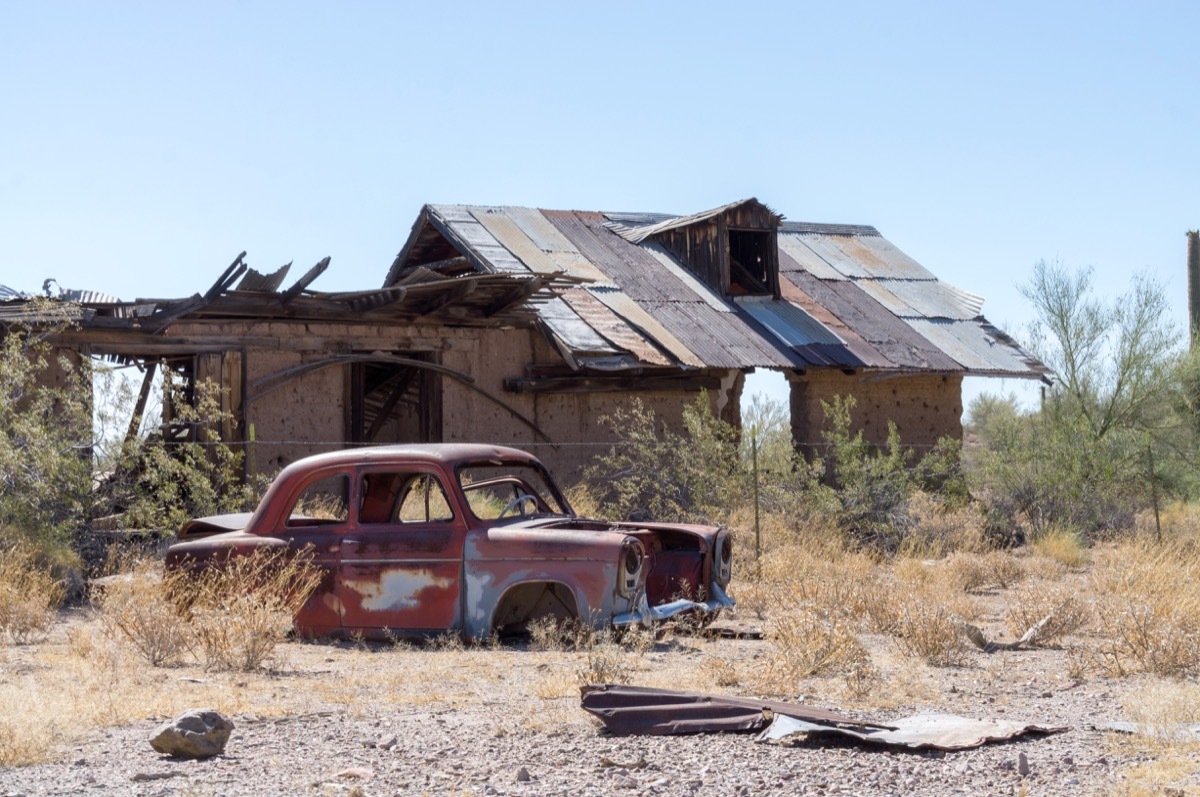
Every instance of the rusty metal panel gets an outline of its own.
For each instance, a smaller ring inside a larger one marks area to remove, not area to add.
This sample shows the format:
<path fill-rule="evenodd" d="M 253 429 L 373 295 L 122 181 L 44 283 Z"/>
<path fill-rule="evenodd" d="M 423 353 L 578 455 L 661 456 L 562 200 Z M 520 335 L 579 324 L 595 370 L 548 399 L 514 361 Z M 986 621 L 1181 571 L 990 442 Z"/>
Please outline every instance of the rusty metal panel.
<path fill-rule="evenodd" d="M 640 245 L 640 248 L 649 253 L 668 271 L 683 282 L 702 300 L 718 312 L 727 313 L 733 312 L 732 306 L 705 284 L 694 274 L 678 261 L 663 247 L 657 243 L 647 242 Z"/>
<path fill-rule="evenodd" d="M 473 208 L 472 214 L 496 239 L 504 247 L 530 270 L 540 275 L 551 276 L 561 273 L 562 269 L 519 228 L 513 220 L 499 211 L 485 211 Z"/>
<path fill-rule="evenodd" d="M 881 236 L 863 236 L 856 239 L 858 243 L 871 251 L 882 265 L 867 267 L 872 276 L 883 278 L 924 280 L 933 280 L 937 277 Z"/>
<path fill-rule="evenodd" d="M 430 210 L 435 213 L 445 222 L 451 223 L 456 222 L 471 222 L 475 221 L 468 207 L 463 205 L 429 205 Z"/>
<path fill-rule="evenodd" d="M 555 298 L 541 305 L 539 309 L 539 318 L 570 350 L 579 352 L 614 354 L 618 351 L 600 336 L 573 308 L 560 298 Z"/>
<path fill-rule="evenodd" d="M 509 218 L 544 252 L 554 252 L 558 251 L 573 252 L 577 251 L 573 245 L 545 218 L 539 210 L 521 207 L 510 207 L 505 209 Z"/>
<path fill-rule="evenodd" d="M 796 356 L 790 349 L 782 348 L 766 331 L 761 332 L 739 313 L 717 313 L 702 302 L 642 302 L 644 309 L 672 332 L 709 367 L 730 369 L 749 367 L 788 368 L 804 365 L 804 361 Z"/>
<path fill-rule="evenodd" d="M 512 274 L 528 274 L 532 272 L 522 262 L 511 254 L 505 247 L 497 243 L 493 245 L 477 245 L 473 247 L 480 257 L 484 258 L 497 272 Z"/>
<path fill-rule="evenodd" d="M 767 297 L 745 297 L 735 300 L 737 305 L 788 346 L 805 346 L 818 343 L 829 344 L 838 344 L 843 343 L 837 336 L 801 308 L 788 302 Z"/>
<path fill-rule="evenodd" d="M 912 749 L 932 749 L 950 751 L 973 749 L 988 743 L 1003 741 L 1030 734 L 1048 735 L 1068 731 L 1069 726 L 1047 726 L 1004 720 L 978 720 L 946 714 L 924 714 L 893 720 L 893 727 L 888 729 L 838 727 L 830 723 L 799 718 L 787 712 L 778 712 L 770 725 L 756 740 L 760 742 L 774 742 L 820 735 L 832 735 L 875 744 Z"/>
<path fill-rule="evenodd" d="M 856 728 L 886 730 L 892 726 L 867 723 L 828 710 L 782 701 L 708 694 L 624 685 L 607 684 L 581 686 L 581 707 L 601 720 L 612 735 L 665 735 L 733 731 L 752 731 L 767 727 L 769 714 L 781 714 L 827 725 L 846 725 Z"/>
<path fill-rule="evenodd" d="M 871 279 L 862 279 L 854 281 L 857 286 L 877 301 L 889 311 L 898 316 L 909 318 L 914 317 L 922 317 L 923 315 L 888 288 L 898 281 L 883 281 Z M 923 281 L 919 284 L 929 286 L 935 283 Z"/>
<path fill-rule="evenodd" d="M 908 319 L 908 324 L 971 372 L 980 373 L 1021 375 L 1031 377 L 1046 373 L 1045 368 L 1034 358 L 997 330 L 985 327 L 975 320 Z"/>
<path fill-rule="evenodd" d="M 799 235 L 800 240 L 817 254 L 835 270 L 846 277 L 857 278 L 866 278 L 872 276 L 863 266 L 845 253 L 838 244 L 840 239 L 846 236 L 831 236 L 818 234 Z"/>
<path fill-rule="evenodd" d="M 805 270 L 817 277 L 823 279 L 846 280 L 847 276 L 836 269 L 804 242 L 804 235 L 779 233 L 778 238 L 778 243 L 780 251 L 780 270 L 784 272 L 791 270 Z"/>
<path fill-rule="evenodd" d="M 803 272 L 795 272 L 788 275 L 788 279 L 816 302 L 825 308 L 866 341 L 897 368 L 953 372 L 964 370 L 959 363 L 942 352 L 919 333 L 868 295 L 852 281 L 823 281 Z"/>
<path fill-rule="evenodd" d="M 618 290 L 594 289 L 592 295 L 614 312 L 636 328 L 644 331 L 652 337 L 664 348 L 671 352 L 680 363 L 696 367 L 702 367 L 706 364 L 670 331 L 629 297 Z"/>
<path fill-rule="evenodd" d="M 875 280 L 874 282 L 912 308 L 914 312 L 909 314 L 931 318 L 970 319 L 979 316 L 982 310 L 983 299 L 942 281 L 910 280 Z M 866 289 L 864 280 L 861 286 Z"/>
<path fill-rule="evenodd" d="M 854 367 L 867 367 L 886 368 L 894 365 L 858 334 L 797 286 L 786 277 L 780 277 L 781 297 L 803 309 L 839 337 L 843 342 L 840 352 L 832 347 L 815 347 L 824 356 L 832 358 L 833 362 Z"/>
<path fill-rule="evenodd" d="M 596 332 L 616 346 L 633 354 L 642 362 L 665 366 L 673 364 L 656 347 L 587 290 L 580 288 L 574 288 L 564 291 L 563 298 L 578 314 L 582 320 L 593 328 Z"/>

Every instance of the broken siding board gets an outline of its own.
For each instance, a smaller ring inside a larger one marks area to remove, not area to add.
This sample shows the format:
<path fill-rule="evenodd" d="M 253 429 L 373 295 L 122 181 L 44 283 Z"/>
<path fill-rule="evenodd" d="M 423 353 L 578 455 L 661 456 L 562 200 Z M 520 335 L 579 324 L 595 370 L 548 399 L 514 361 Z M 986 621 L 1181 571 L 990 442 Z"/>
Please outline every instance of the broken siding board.
<path fill-rule="evenodd" d="M 473 213 L 480 223 L 513 255 L 523 263 L 526 268 L 535 273 L 550 276 L 563 272 L 509 217 L 496 213 L 485 213 L 476 210 Z"/>
<path fill-rule="evenodd" d="M 565 290 L 562 298 L 599 334 L 618 348 L 628 351 L 642 362 L 665 366 L 673 364 L 649 341 L 628 325 L 625 321 L 589 292 L 581 287 Z"/>
<path fill-rule="evenodd" d="M 701 367 L 705 365 L 690 349 L 662 324 L 629 297 L 620 291 L 598 289 L 592 292 L 597 299 L 636 328 L 643 330 L 674 356 L 681 363 L 695 367 Z"/>

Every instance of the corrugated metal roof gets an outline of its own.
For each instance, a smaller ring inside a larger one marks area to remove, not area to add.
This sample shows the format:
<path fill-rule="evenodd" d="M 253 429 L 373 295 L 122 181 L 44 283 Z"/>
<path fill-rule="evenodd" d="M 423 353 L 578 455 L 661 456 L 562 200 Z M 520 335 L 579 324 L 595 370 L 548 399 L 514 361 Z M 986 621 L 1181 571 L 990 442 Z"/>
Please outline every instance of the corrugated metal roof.
<path fill-rule="evenodd" d="M 17 299 L 25 299 L 29 298 L 29 295 L 4 285 L 0 285 L 0 301 L 7 301 Z"/>
<path fill-rule="evenodd" d="M 983 326 L 971 320 L 923 319 L 909 319 L 907 323 L 968 370 L 976 373 L 1004 375 L 1033 372 L 1048 373 L 1046 368 L 1029 355 L 1012 345 L 1009 338 L 988 325 Z"/>
<path fill-rule="evenodd" d="M 894 371 L 977 372 L 1036 376 L 1045 370 L 1007 337 L 992 344 L 1006 350 L 1008 359 L 985 356 L 981 343 L 990 327 L 980 315 L 982 299 L 943 283 L 881 236 L 873 226 L 782 221 L 778 232 L 781 299 L 732 300 L 709 287 L 674 255 L 650 239 L 656 234 L 704 222 L 754 200 L 743 200 L 688 216 L 656 213 L 604 213 L 495 206 L 427 206 L 388 278 L 426 263 L 446 263 L 447 273 L 456 273 L 447 241 L 478 270 L 541 275 L 545 279 L 586 286 L 587 291 L 556 289 L 566 302 L 539 295 L 529 300 L 559 347 L 619 368 L 622 362 L 661 366 L 665 358 L 683 366 L 722 368 L 826 366 Z M 938 319 L 956 322 L 948 327 L 927 323 Z"/>
<path fill-rule="evenodd" d="M 744 297 L 736 300 L 736 304 L 789 347 L 816 344 L 843 344 L 838 337 L 799 307 L 788 302 L 774 299 L 770 297 Z"/>

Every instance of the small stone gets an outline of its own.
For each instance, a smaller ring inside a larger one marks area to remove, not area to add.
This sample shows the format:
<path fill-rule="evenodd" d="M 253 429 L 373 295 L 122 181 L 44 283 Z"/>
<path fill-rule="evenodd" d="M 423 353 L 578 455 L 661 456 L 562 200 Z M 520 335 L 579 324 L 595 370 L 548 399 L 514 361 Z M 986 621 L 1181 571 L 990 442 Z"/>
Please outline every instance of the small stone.
<path fill-rule="evenodd" d="M 221 754 L 224 750 L 234 726 L 229 719 L 213 709 L 192 709 L 161 725 L 149 739 L 149 743 L 156 752 L 173 757 L 195 759 L 209 758 Z"/>
<path fill-rule="evenodd" d="M 342 779 L 366 780 L 374 777 L 374 772 L 369 769 L 361 767 L 355 767 L 342 770 L 335 774 L 335 778 Z"/>
<path fill-rule="evenodd" d="M 1030 775 L 1030 767 L 1026 753 L 1020 752 L 1018 756 L 1017 770 L 1022 777 Z"/>
<path fill-rule="evenodd" d="M 87 762 L 86 758 L 79 758 L 74 761 L 72 765 L 78 767 L 87 766 Z"/>
<path fill-rule="evenodd" d="M 523 766 L 519 768 L 516 774 L 516 780 L 519 782 L 529 782 L 532 778 L 527 768 Z"/>
<path fill-rule="evenodd" d="M 385 750 L 392 750 L 398 743 L 398 739 L 396 736 L 392 736 L 378 744 L 378 748 Z"/>
<path fill-rule="evenodd" d="M 612 781 L 614 786 L 621 788 L 627 788 L 636 789 L 640 787 L 637 781 L 631 777 L 616 775 Z"/>
<path fill-rule="evenodd" d="M 1043 698 L 1049 698 L 1053 697 L 1053 693 L 1049 691 L 1044 691 L 1046 692 L 1041 693 L 1040 697 Z"/>

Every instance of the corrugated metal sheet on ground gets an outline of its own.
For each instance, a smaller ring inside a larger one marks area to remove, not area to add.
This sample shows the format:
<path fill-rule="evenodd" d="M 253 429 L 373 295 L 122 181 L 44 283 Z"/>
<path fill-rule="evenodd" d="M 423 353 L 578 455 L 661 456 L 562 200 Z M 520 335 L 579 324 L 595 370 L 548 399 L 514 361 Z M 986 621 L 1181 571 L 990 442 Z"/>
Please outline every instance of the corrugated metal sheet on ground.
<path fill-rule="evenodd" d="M 736 300 L 737 305 L 788 346 L 804 346 L 812 344 L 841 344 L 840 338 L 799 307 L 782 300 L 777 300 L 767 297 L 747 297 Z"/>
<path fill-rule="evenodd" d="M 861 280 L 856 283 L 886 307 L 901 316 L 934 318 L 969 319 L 977 317 L 982 309 L 982 299 L 941 281 L 917 280 Z"/>
<path fill-rule="evenodd" d="M 615 346 L 630 352 L 643 362 L 664 366 L 674 364 L 623 319 L 588 291 L 582 288 L 572 288 L 563 292 L 563 298 L 579 315 L 590 326 Z"/>
<path fill-rule="evenodd" d="M 569 211 L 542 211 L 545 215 L 591 264 L 607 276 L 635 301 L 677 301 L 684 298 L 700 302 L 681 280 L 662 267 L 651 254 L 615 235 L 606 228 L 601 214 Z"/>
<path fill-rule="evenodd" d="M 669 351 L 681 363 L 695 367 L 702 367 L 706 364 L 684 343 L 654 317 L 628 296 L 618 289 L 597 289 L 590 291 L 593 295 L 615 313 L 637 328 L 654 338 L 661 346 Z"/>
<path fill-rule="evenodd" d="M 473 209 L 472 214 L 490 233 L 531 271 L 540 275 L 549 276 L 560 274 L 563 270 L 540 248 L 524 232 L 513 220 L 499 211 L 489 212 Z"/>
<path fill-rule="evenodd" d="M 882 267 L 870 266 L 865 267 L 871 276 L 882 278 L 905 279 L 936 279 L 936 276 L 900 250 L 883 237 L 873 236 L 865 236 L 855 240 L 872 251 L 884 265 Z"/>
<path fill-rule="evenodd" d="M 836 237 L 818 234 L 807 234 L 797 236 L 800 241 L 815 253 L 836 271 L 846 277 L 857 278 L 863 278 L 873 276 L 862 265 L 851 258 L 837 245 Z"/>
<path fill-rule="evenodd" d="M 823 281 L 803 272 L 788 274 L 788 279 L 805 293 L 856 332 L 895 367 L 948 371 L 963 370 L 958 362 L 940 351 L 927 339 L 868 295 L 852 281 Z"/>
<path fill-rule="evenodd" d="M 601 353 L 618 353 L 616 349 L 603 338 L 562 299 L 557 297 L 539 306 L 539 317 L 553 333 L 557 337 L 571 350 L 580 352 Z"/>
<path fill-rule="evenodd" d="M 733 312 L 733 308 L 673 257 L 667 250 L 657 243 L 647 242 L 640 245 L 640 248 L 649 253 L 666 269 L 683 282 L 699 297 L 715 310 L 726 313 Z"/>
<path fill-rule="evenodd" d="M 763 367 L 782 368 L 802 366 L 805 362 L 788 349 L 781 348 L 776 341 L 753 328 L 737 313 L 718 313 L 702 302 L 641 302 L 646 311 L 676 335 L 707 366 L 717 368 Z"/>
<path fill-rule="evenodd" d="M 804 242 L 803 236 L 796 234 L 786 234 L 780 233 L 778 237 L 779 257 L 779 264 L 781 272 L 805 270 L 817 277 L 823 279 L 846 280 L 847 276 L 836 269 Z"/>
<path fill-rule="evenodd" d="M 923 336 L 931 341 L 969 371 L 1000 373 L 1028 373 L 1031 369 L 1029 355 L 990 334 L 974 320 L 945 320 L 911 319 L 907 322 Z"/>

